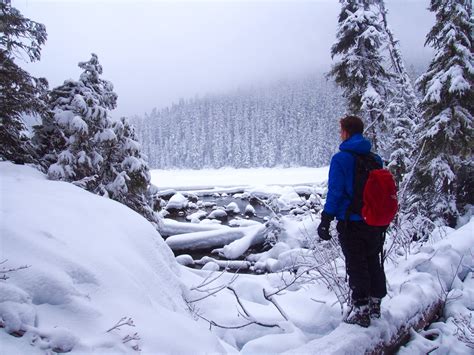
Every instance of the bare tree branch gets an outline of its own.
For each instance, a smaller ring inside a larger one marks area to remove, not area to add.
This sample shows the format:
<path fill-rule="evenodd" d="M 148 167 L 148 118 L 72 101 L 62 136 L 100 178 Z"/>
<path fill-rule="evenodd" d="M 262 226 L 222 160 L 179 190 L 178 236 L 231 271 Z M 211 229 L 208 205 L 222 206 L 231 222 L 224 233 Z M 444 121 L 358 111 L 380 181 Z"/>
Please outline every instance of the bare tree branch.
<path fill-rule="evenodd" d="M 135 325 L 131 317 L 123 317 L 111 328 L 105 332 L 110 332 L 115 329 L 119 330 L 119 327 L 126 325 L 133 327 L 135 327 Z"/>
<path fill-rule="evenodd" d="M 4 267 L 0 269 L 0 274 L 4 274 L 2 275 L 0 275 L 0 280 L 5 280 L 9 279 L 8 273 L 14 272 L 25 269 L 26 269 L 32 266 L 30 265 L 22 265 L 22 266 L 11 268 L 6 268 Z M 6 259 L 2 261 L 1 260 L 0 265 L 7 263 L 5 262 L 8 262 L 8 259 Z"/>
<path fill-rule="evenodd" d="M 278 303 L 274 298 L 273 295 L 269 295 L 267 294 L 265 289 L 263 289 L 263 292 L 264 298 L 271 302 L 278 310 L 282 316 L 286 321 L 289 321 L 289 319 L 287 315 Z"/>
<path fill-rule="evenodd" d="M 229 289 L 234 295 L 238 303 L 245 314 L 245 315 L 247 318 L 251 316 L 250 315 L 245 308 L 241 302 L 240 299 L 237 294 L 235 290 L 235 289 L 230 286 L 228 286 L 227 289 Z"/>

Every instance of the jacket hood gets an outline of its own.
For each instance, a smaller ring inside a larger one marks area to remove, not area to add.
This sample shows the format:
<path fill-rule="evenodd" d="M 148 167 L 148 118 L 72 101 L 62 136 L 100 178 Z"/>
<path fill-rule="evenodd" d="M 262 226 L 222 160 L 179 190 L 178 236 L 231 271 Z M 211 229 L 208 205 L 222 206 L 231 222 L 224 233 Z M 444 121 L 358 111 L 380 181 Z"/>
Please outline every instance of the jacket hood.
<path fill-rule="evenodd" d="M 355 134 L 341 143 L 339 147 L 340 151 L 346 151 L 353 152 L 359 154 L 367 154 L 370 152 L 371 148 L 371 142 L 367 139 L 362 136 L 362 134 Z"/>

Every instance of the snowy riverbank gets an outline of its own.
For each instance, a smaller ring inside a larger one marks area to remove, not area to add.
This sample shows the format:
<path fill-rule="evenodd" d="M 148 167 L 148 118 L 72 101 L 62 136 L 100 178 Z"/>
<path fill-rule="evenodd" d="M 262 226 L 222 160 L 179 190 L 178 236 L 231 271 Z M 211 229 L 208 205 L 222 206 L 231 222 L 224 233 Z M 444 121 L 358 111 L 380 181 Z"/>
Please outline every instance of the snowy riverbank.
<path fill-rule="evenodd" d="M 285 272 L 251 275 L 189 269 L 176 262 L 169 248 L 149 222 L 121 204 L 92 194 L 70 184 L 47 180 L 43 174 L 29 167 L 2 162 L 0 166 L 1 221 L 0 280 L 0 354 L 42 354 L 54 351 L 68 351 L 72 354 L 136 354 L 139 348 L 141 354 L 260 353 L 337 354 L 352 352 L 358 353 L 394 336 L 399 328 L 411 324 L 431 302 L 446 301 L 440 320 L 421 333 L 412 332 L 412 340 L 398 353 L 405 354 L 426 353 L 434 349 L 436 354 L 468 354 L 470 350 L 455 334 L 463 320 L 471 323 L 474 306 L 474 219 L 456 231 L 445 227 L 431 242 L 413 250 L 411 256 L 387 260 L 388 295 L 382 305 L 382 317 L 366 329 L 342 323 L 342 313 L 336 295 L 315 278 L 305 285 L 297 283 L 288 286 L 295 274 Z M 334 262 L 344 277 L 343 260 L 336 258 Z M 113 327 L 121 319 L 130 326 Z M 299 229 L 289 229 L 288 234 L 294 235 Z"/>

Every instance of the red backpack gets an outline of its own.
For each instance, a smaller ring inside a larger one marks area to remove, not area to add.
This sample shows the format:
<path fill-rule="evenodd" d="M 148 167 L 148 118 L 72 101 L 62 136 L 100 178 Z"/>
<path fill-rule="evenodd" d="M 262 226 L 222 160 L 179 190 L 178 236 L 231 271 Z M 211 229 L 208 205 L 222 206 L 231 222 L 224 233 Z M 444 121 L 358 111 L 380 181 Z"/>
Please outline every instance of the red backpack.
<path fill-rule="evenodd" d="M 397 191 L 395 181 L 392 174 L 381 166 L 372 152 L 366 155 L 354 154 L 355 158 L 354 183 L 354 197 L 346 213 L 346 220 L 352 212 L 361 215 L 368 226 L 387 227 L 394 218 L 398 209 Z"/>

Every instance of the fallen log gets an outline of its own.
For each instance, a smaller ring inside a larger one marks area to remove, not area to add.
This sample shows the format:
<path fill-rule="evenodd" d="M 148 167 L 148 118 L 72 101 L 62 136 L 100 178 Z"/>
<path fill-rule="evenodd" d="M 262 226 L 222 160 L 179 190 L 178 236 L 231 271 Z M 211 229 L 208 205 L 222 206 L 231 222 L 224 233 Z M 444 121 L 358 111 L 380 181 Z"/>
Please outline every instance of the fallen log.
<path fill-rule="evenodd" d="M 377 344 L 374 349 L 371 350 L 367 349 L 366 353 L 371 355 L 384 354 L 394 354 L 404 345 L 410 340 L 411 334 L 410 336 L 411 329 L 419 331 L 425 328 L 438 319 L 444 306 L 443 300 L 438 300 L 440 301 L 427 308 L 422 314 L 418 315 L 407 322 L 407 325 L 400 327 L 399 332 L 392 337 L 389 341 Z"/>

